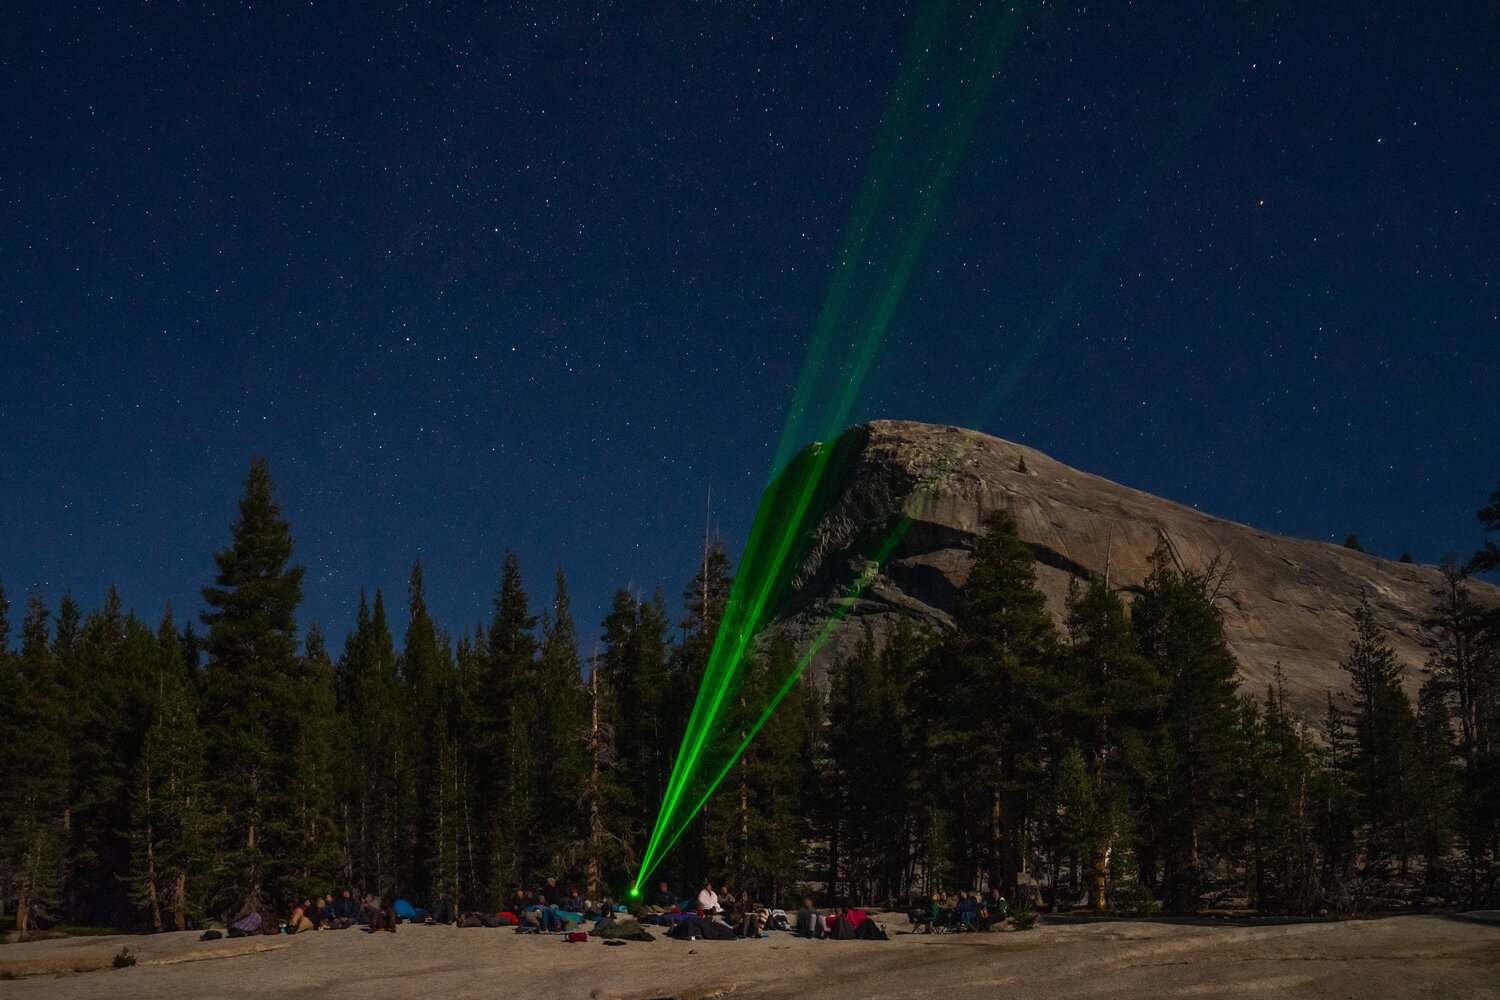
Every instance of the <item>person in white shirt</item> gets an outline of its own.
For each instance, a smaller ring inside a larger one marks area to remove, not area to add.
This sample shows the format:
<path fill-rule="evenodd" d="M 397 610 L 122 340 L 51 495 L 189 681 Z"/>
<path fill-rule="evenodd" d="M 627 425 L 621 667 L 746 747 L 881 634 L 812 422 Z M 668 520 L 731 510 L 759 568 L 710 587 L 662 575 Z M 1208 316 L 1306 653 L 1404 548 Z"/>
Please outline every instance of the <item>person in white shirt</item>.
<path fill-rule="evenodd" d="M 722 912 L 718 897 L 710 883 L 706 883 L 698 895 L 698 904 L 704 916 L 716 916 Z"/>

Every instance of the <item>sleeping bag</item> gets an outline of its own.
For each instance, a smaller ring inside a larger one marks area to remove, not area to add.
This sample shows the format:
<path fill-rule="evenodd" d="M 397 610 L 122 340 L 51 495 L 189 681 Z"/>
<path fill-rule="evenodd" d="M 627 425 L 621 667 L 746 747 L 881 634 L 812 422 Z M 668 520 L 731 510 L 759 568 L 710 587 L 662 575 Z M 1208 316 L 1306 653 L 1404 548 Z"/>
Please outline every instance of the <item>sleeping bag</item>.
<path fill-rule="evenodd" d="M 735 940 L 736 936 L 733 928 L 723 922 L 694 915 L 688 915 L 681 918 L 668 933 L 668 936 L 681 940 L 701 939 L 708 940 Z"/>

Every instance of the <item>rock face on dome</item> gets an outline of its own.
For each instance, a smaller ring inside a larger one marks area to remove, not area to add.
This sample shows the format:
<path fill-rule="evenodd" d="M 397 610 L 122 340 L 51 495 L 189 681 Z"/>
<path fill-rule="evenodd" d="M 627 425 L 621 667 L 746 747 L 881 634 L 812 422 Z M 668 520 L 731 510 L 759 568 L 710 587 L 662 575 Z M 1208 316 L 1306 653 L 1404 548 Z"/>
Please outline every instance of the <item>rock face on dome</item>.
<path fill-rule="evenodd" d="M 1335 545 L 1265 533 L 1068 467 L 1031 448 L 960 428 L 899 421 L 877 421 L 851 429 L 830 445 L 839 453 L 820 492 L 820 511 L 772 628 L 806 647 L 861 573 L 871 574 L 873 557 L 895 537 L 894 546 L 814 658 L 811 669 L 821 683 L 831 663 L 850 653 L 869 622 L 878 638 L 903 613 L 919 623 L 947 629 L 954 596 L 966 578 L 979 524 L 996 507 L 1011 511 L 1023 539 L 1037 556 L 1038 583 L 1059 623 L 1070 579 L 1102 576 L 1129 601 L 1149 573 L 1148 558 L 1164 539 L 1185 571 L 1214 571 L 1230 646 L 1239 663 L 1243 690 L 1261 697 L 1278 661 L 1286 674 L 1288 700 L 1304 721 L 1321 723 L 1329 691 L 1347 690 L 1347 677 L 1339 666 L 1352 636 L 1352 614 L 1363 598 L 1370 600 L 1415 694 L 1428 653 L 1422 625 L 1443 578 L 1438 567 L 1395 562 Z M 1474 580 L 1475 600 L 1500 605 L 1500 588 Z"/>

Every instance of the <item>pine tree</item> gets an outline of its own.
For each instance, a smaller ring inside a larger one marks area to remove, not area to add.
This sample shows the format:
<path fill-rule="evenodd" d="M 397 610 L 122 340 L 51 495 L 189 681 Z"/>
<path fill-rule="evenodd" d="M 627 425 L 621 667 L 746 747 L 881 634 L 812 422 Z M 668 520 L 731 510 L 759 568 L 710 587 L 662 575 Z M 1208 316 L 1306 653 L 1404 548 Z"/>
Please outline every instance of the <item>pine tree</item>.
<path fill-rule="evenodd" d="M 295 899 L 317 898 L 340 873 L 343 861 L 336 817 L 336 798 L 339 775 L 335 757 L 339 724 L 336 691 L 336 671 L 329 655 L 321 626 L 315 621 L 306 630 L 299 674 L 294 683 L 302 710 L 295 717 L 287 746 L 288 785 L 285 793 L 296 822 L 287 837 L 288 888 Z"/>
<path fill-rule="evenodd" d="M 1346 724 L 1346 713 L 1336 704 L 1333 693 L 1329 691 L 1324 718 L 1324 747 L 1315 756 L 1309 797 L 1320 864 L 1320 895 L 1334 912 L 1349 913 L 1349 884 L 1353 875 L 1357 852 L 1356 841 L 1357 813 L 1356 796 L 1347 779 L 1355 754 L 1353 739 Z"/>
<path fill-rule="evenodd" d="M 705 549 L 701 565 L 687 584 L 683 594 L 684 614 L 678 624 L 683 634 L 672 662 L 674 678 L 670 687 L 668 708 L 673 733 L 683 732 L 704 676 L 734 582 L 731 562 L 721 543 L 716 540 Z"/>
<path fill-rule="evenodd" d="M 408 623 L 401 660 L 401 672 L 406 693 L 402 735 L 407 740 L 415 792 L 414 813 L 415 817 L 411 892 L 437 899 L 434 872 L 440 866 L 439 858 L 447 847 L 445 870 L 447 898 L 454 899 L 452 837 L 456 816 L 444 810 L 445 790 L 443 770 L 444 751 L 452 749 L 444 702 L 446 686 L 450 683 L 451 665 L 444 663 L 436 628 L 426 608 L 424 576 L 420 560 L 414 562 L 408 584 Z"/>
<path fill-rule="evenodd" d="M 131 614 L 126 614 L 116 587 L 110 586 L 102 609 L 88 613 L 64 657 L 70 665 L 61 677 L 70 709 L 70 747 L 71 773 L 69 799 L 68 884 L 64 886 L 67 917 L 81 923 L 123 922 L 137 912 L 123 892 L 117 876 L 129 866 L 130 791 L 141 738 L 149 723 L 147 704 L 159 654 L 154 630 Z M 64 621 L 75 613 L 64 610 Z"/>
<path fill-rule="evenodd" d="M 217 573 L 214 586 L 203 588 L 203 598 L 210 608 L 200 618 L 208 628 L 205 721 L 215 799 L 221 811 L 220 873 L 215 886 L 215 908 L 227 914 L 261 906 L 286 891 L 288 831 L 296 826 L 296 804 L 284 794 L 289 787 L 285 751 L 302 707 L 294 677 L 298 670 L 296 612 L 302 596 L 303 567 L 288 565 L 293 552 L 292 538 L 273 496 L 268 463 L 260 456 L 252 459 L 230 547 L 215 554 Z"/>
<path fill-rule="evenodd" d="M 929 726 L 930 752 L 936 773 L 929 775 L 928 788 L 956 807 L 951 817 L 959 882 L 974 885 L 983 880 L 1009 895 L 1014 893 L 1020 873 L 1032 801 L 1042 786 L 1042 722 L 1049 695 L 1048 680 L 1057 659 L 1057 636 L 1042 593 L 1037 588 L 1033 553 L 1019 538 L 1014 520 L 1006 511 L 995 511 L 986 520 L 969 575 L 956 600 L 953 615 L 956 629 L 923 677 L 922 710 Z"/>
<path fill-rule="evenodd" d="M 733 570 L 728 556 L 718 539 L 706 546 L 699 566 L 683 592 L 684 613 L 678 624 L 683 637 L 672 649 L 662 728 L 669 734 L 669 774 L 679 757 L 683 736 L 702 685 L 733 586 Z M 663 872 L 681 884 L 700 884 L 708 865 L 705 824 L 697 820 L 688 826 L 673 849 L 675 873 Z M 693 803 L 708 793 L 709 767 L 695 768 L 683 796 Z M 733 748 L 726 734 L 717 745 L 705 749 L 705 758 L 722 761 L 721 754 Z M 656 797 L 645 805 L 653 816 L 662 801 Z M 740 668 L 751 662 L 747 655 Z M 721 726 L 720 734 L 729 732 Z"/>
<path fill-rule="evenodd" d="M 409 746 L 406 730 L 406 701 L 380 589 L 376 590 L 373 608 L 362 591 L 355 632 L 349 636 L 338 668 L 339 686 L 345 695 L 342 726 L 349 734 L 351 753 L 344 794 L 351 805 L 354 882 L 383 897 L 390 897 L 404 886 L 411 854 L 407 837 L 412 816 Z"/>
<path fill-rule="evenodd" d="M 1413 770 L 1417 778 L 1413 783 L 1415 846 L 1422 856 L 1425 886 L 1423 897 L 1453 897 L 1447 882 L 1455 834 L 1459 820 L 1459 806 L 1463 775 L 1458 762 L 1462 759 L 1456 747 L 1450 723 L 1449 707 L 1439 684 L 1429 677 L 1420 690 L 1417 710 Z M 1470 854 L 1470 885 L 1474 884 L 1477 858 Z"/>
<path fill-rule="evenodd" d="M 1067 646 L 1055 688 L 1064 741 L 1078 752 L 1083 794 L 1074 796 L 1074 811 L 1079 817 L 1072 848 L 1086 858 L 1091 882 L 1088 905 L 1097 912 L 1105 909 L 1113 856 L 1129 825 L 1135 806 L 1126 758 L 1127 749 L 1141 742 L 1163 694 L 1163 682 L 1153 665 L 1141 654 L 1135 633 L 1121 598 L 1098 578 L 1085 587 L 1071 586 L 1066 605 Z"/>
<path fill-rule="evenodd" d="M 528 777 L 531 797 L 542 820 L 531 832 L 529 869 L 573 876 L 587 850 L 588 830 L 583 794 L 590 763 L 586 754 L 589 724 L 582 678 L 582 665 L 565 576 L 560 566 L 555 577 L 555 595 L 550 610 L 543 616 L 541 644 L 535 667 L 534 690 L 535 716 L 531 719 L 534 744 L 539 751 L 532 757 L 533 771 Z"/>
<path fill-rule="evenodd" d="M 33 907 L 46 908 L 58 902 L 65 830 L 69 771 L 65 751 L 65 710 L 49 645 L 50 615 L 39 592 L 31 592 L 22 626 L 22 645 L 19 657 L 8 664 L 7 711 L 0 719 L 3 737 L 3 769 L 0 773 L 0 872 L 6 896 L 16 901 L 16 929 L 19 941 L 27 940 Z"/>
<path fill-rule="evenodd" d="M 1232 793 L 1240 716 L 1235 661 L 1227 646 L 1221 613 L 1212 601 L 1210 584 L 1206 576 L 1178 571 L 1169 549 L 1163 544 L 1152 557 L 1152 569 L 1131 609 L 1131 620 L 1148 661 L 1167 684 L 1148 780 L 1151 786 L 1146 805 L 1150 839 L 1143 849 L 1147 878 L 1153 877 L 1157 862 L 1161 867 L 1163 901 L 1175 911 L 1193 910 L 1205 887 L 1206 873 L 1225 828 Z"/>
<path fill-rule="evenodd" d="M 1350 644 L 1350 653 L 1340 665 L 1350 678 L 1350 706 L 1346 713 L 1351 752 L 1345 763 L 1347 777 L 1355 796 L 1366 879 L 1384 879 L 1388 874 L 1388 863 L 1395 861 L 1404 875 L 1412 851 L 1411 810 L 1415 724 L 1410 702 L 1401 686 L 1402 672 L 1368 601 L 1354 612 L 1355 635 Z"/>
<path fill-rule="evenodd" d="M 911 683 L 928 651 L 930 641 L 903 616 L 894 625 L 879 651 L 869 628 L 852 654 L 831 670 L 827 709 L 825 786 L 828 814 L 821 823 L 829 839 L 827 862 L 831 894 L 874 903 L 900 900 L 907 894 L 912 863 L 911 844 L 916 833 L 914 807 L 917 777 L 913 750 L 917 734 L 910 722 Z"/>
<path fill-rule="evenodd" d="M 701 827 L 705 851 L 703 874 L 718 884 L 728 883 L 749 898 L 787 906 L 806 871 L 803 847 L 808 831 L 803 803 L 811 761 L 812 731 L 805 707 L 806 685 L 796 674 L 798 659 L 787 637 L 773 635 L 761 650 L 751 655 L 733 705 L 726 712 L 708 759 L 722 765 L 742 746 L 744 750 L 728 769 L 703 808 Z"/>
<path fill-rule="evenodd" d="M 629 879 L 626 863 L 633 860 L 629 840 L 620 832 L 625 826 L 620 806 L 628 793 L 616 770 L 618 761 L 616 749 L 615 705 L 609 685 L 601 679 L 601 657 L 595 656 L 592 660 L 586 687 L 589 718 L 585 747 L 588 770 L 582 804 L 586 814 L 586 840 L 582 856 L 584 887 L 590 898 L 599 898 L 608 878 L 610 885 Z"/>
<path fill-rule="evenodd" d="M 1456 725 L 1458 759 L 1462 762 L 1462 829 L 1471 887 L 1483 884 L 1490 861 L 1500 850 L 1500 611 L 1477 604 L 1467 583 L 1467 573 L 1450 560 L 1443 565 L 1443 584 L 1432 593 L 1436 603 L 1424 623 L 1435 641 L 1426 666 L 1433 713 L 1441 705 Z M 1423 728 L 1435 732 L 1436 718 Z"/>
<path fill-rule="evenodd" d="M 535 716 L 536 617 L 530 613 L 516 555 L 506 550 L 500 587 L 494 602 L 495 614 L 488 634 L 473 699 L 475 719 L 471 772 L 476 778 L 477 829 L 484 832 L 480 851 L 483 892 L 495 900 L 508 898 L 510 891 L 535 875 L 528 867 L 527 836 L 540 819 L 531 781 L 535 756 L 548 750 L 536 743 L 532 722 Z"/>
<path fill-rule="evenodd" d="M 199 916 L 196 900 L 199 879 L 208 868 L 211 815 L 205 811 L 204 790 L 205 747 L 197 723 L 194 691 L 182 655 L 181 642 L 168 607 L 157 633 L 157 657 L 147 702 L 148 722 L 133 779 L 130 818 L 131 859 L 127 879 L 133 903 L 145 909 L 153 930 L 186 930 Z"/>
<path fill-rule="evenodd" d="M 1240 809 L 1242 821 L 1248 825 L 1250 844 L 1246 868 L 1250 899 L 1260 912 L 1312 913 L 1317 901 L 1316 860 L 1312 841 L 1313 825 L 1311 795 L 1314 747 L 1304 728 L 1287 709 L 1284 672 L 1278 662 L 1266 690 L 1263 713 L 1253 713 L 1242 726 L 1246 748 Z"/>
<path fill-rule="evenodd" d="M 606 823 L 627 847 L 622 863 L 633 864 L 643 851 L 656 809 L 660 806 L 672 768 L 675 741 L 681 734 L 671 707 L 677 703 L 669 689 L 669 624 L 665 603 L 659 591 L 649 600 L 637 600 L 628 590 L 619 590 L 603 623 L 603 648 L 598 664 L 607 719 L 614 736 L 614 763 L 606 768 L 606 780 L 616 789 L 610 800 L 615 805 Z"/>
<path fill-rule="evenodd" d="M 485 822 L 494 805 L 483 796 L 493 785 L 494 763 L 489 763 L 483 749 L 492 737 L 486 727 L 481 700 L 481 678 L 485 676 L 487 639 L 482 625 L 477 625 L 472 635 L 461 635 L 454 650 L 454 689 L 449 706 L 451 724 L 454 728 L 454 744 L 457 757 L 450 772 L 456 783 L 454 803 L 462 814 L 461 828 L 456 833 L 460 853 L 455 862 L 455 884 L 462 887 L 457 897 L 479 903 L 488 902 L 488 887 L 491 883 L 488 865 L 493 828 Z"/>
<path fill-rule="evenodd" d="M 433 899 L 448 899 L 457 906 L 472 896 L 474 886 L 472 868 L 465 860 L 471 860 L 470 783 L 464 739 L 467 732 L 467 690 L 446 632 L 437 636 L 440 681 L 436 686 L 437 710 L 429 738 L 436 755 L 431 759 L 433 781 L 427 800 L 427 810 L 421 818 L 429 833 L 428 877 Z"/>

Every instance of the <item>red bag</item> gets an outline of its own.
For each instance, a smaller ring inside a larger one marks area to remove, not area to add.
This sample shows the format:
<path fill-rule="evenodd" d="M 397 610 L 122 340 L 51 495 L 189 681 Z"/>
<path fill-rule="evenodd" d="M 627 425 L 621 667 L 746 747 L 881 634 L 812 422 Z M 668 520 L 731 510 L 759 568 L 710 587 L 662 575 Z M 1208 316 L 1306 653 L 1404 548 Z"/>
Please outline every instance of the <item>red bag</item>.
<path fill-rule="evenodd" d="M 566 934 L 566 940 L 571 943 L 587 942 L 589 936 L 587 932 L 579 931 L 573 931 Z"/>

